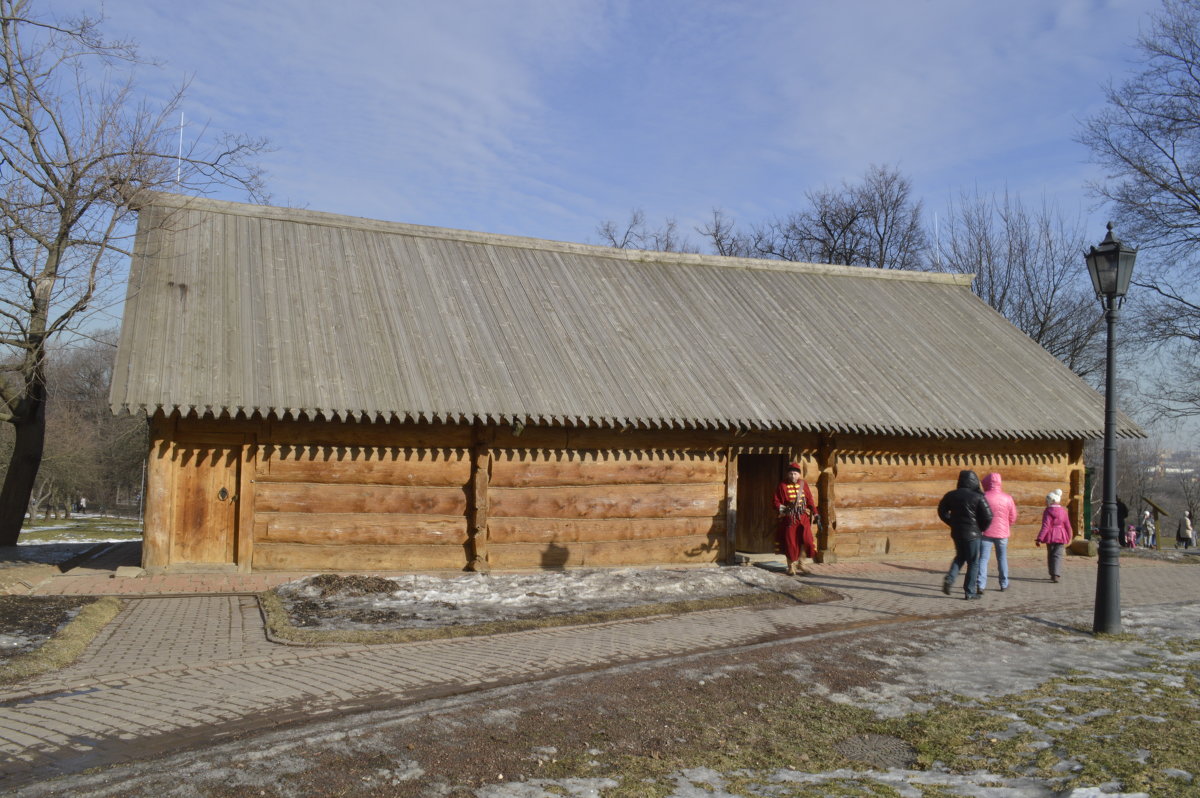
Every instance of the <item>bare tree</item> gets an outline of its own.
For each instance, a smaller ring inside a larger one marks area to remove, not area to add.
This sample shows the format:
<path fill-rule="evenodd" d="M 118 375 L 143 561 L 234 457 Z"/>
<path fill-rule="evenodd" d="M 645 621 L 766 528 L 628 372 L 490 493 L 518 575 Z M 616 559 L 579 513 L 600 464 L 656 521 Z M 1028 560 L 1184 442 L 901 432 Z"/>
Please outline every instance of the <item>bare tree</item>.
<path fill-rule="evenodd" d="M 1079 137 L 1106 172 L 1106 177 L 1091 184 L 1093 194 L 1109 203 L 1120 235 L 1141 249 L 1133 284 L 1145 290 L 1130 293 L 1131 319 L 1141 322 L 1141 343 L 1159 348 L 1168 367 L 1165 379 L 1148 381 L 1161 413 L 1175 416 L 1200 415 L 1200 292 L 1197 288 L 1197 248 L 1200 243 L 1200 0 L 1163 0 L 1161 9 L 1137 41 L 1140 57 L 1138 72 L 1120 85 L 1110 84 L 1106 90 L 1107 107 L 1085 122 Z"/>
<path fill-rule="evenodd" d="M 914 197 L 910 180 L 893 167 L 871 165 L 859 183 L 843 183 L 842 187 L 811 190 L 805 193 L 805 206 L 797 211 L 741 230 L 723 210 L 713 209 L 711 221 L 695 229 L 707 239 L 713 253 L 721 255 L 915 270 L 921 267 L 928 242 L 921 223 L 922 202 Z M 647 225 L 643 211 L 634 210 L 624 226 L 612 221 L 601 222 L 596 231 L 607 246 L 663 251 L 694 252 L 699 251 L 686 236 L 681 236 L 674 218 L 655 229 Z"/>
<path fill-rule="evenodd" d="M 85 495 L 95 507 L 110 506 L 119 495 L 128 495 L 139 492 L 148 436 L 145 417 L 131 414 L 113 415 L 107 405 L 119 332 L 114 329 L 100 332 L 88 340 L 78 341 L 69 346 L 56 348 L 48 357 L 47 379 L 48 389 L 46 448 L 41 473 L 54 479 L 58 489 L 57 500 L 69 507 Z"/>
<path fill-rule="evenodd" d="M 807 207 L 781 218 L 769 222 L 754 231 L 756 246 L 761 256 L 783 260 L 852 265 L 866 265 L 868 235 L 864 217 L 866 211 L 852 187 L 844 186 L 840 189 L 826 188 L 806 192 Z"/>
<path fill-rule="evenodd" d="M 731 257 L 759 257 L 758 243 L 752 234 L 743 233 L 737 229 L 736 222 L 721 209 L 715 208 L 712 211 L 711 221 L 699 227 L 696 231 L 708 239 L 714 254 Z"/>
<path fill-rule="evenodd" d="M 0 374 L 0 419 L 14 425 L 12 456 L 0 494 L 0 545 L 15 545 L 43 457 L 46 423 L 46 349 L 55 338 L 75 329 L 108 288 L 125 252 L 122 246 L 143 191 L 172 186 L 186 194 L 216 183 L 235 184 L 260 197 L 262 176 L 251 160 L 266 147 L 263 141 L 226 136 L 205 150 L 195 146 L 179 154 L 174 123 L 183 89 L 156 110 L 135 98 L 132 71 L 143 63 L 131 43 L 106 41 L 96 19 L 84 18 L 61 23 L 36 16 L 27 0 L 0 0 L 0 245 L 0 345 L 17 356 Z"/>
<path fill-rule="evenodd" d="M 862 221 L 867 241 L 863 265 L 883 268 L 915 270 L 920 268 L 927 249 L 927 239 L 923 224 L 923 202 L 914 198 L 911 181 L 894 168 L 872 164 L 855 192 L 863 210 Z"/>
<path fill-rule="evenodd" d="M 1194 520 L 1200 510 L 1200 477 L 1194 469 L 1182 469 L 1175 473 L 1180 498 L 1186 510 L 1190 513 Z"/>
<path fill-rule="evenodd" d="M 1102 316 L 1081 265 L 1085 239 L 1080 222 L 1071 222 L 1045 204 L 1032 211 L 1016 198 L 964 194 L 949 210 L 949 216 L 940 233 L 934 267 L 951 272 L 976 275 L 972 290 L 1005 317 L 1082 377 L 1101 373 L 1104 361 Z"/>
<path fill-rule="evenodd" d="M 697 248 L 685 235 L 681 235 L 676 220 L 668 217 L 661 226 L 653 228 L 647 224 L 643 209 L 633 209 L 626 224 L 621 225 L 611 220 L 602 222 L 596 230 L 604 245 L 624 249 L 636 249 L 667 252 L 698 252 Z"/>
<path fill-rule="evenodd" d="M 928 241 L 922 223 L 922 202 L 914 197 L 910 180 L 893 167 L 871 165 L 859 182 L 811 190 L 805 193 L 805 205 L 797 211 L 753 227 L 749 233 L 738 233 L 723 212 L 714 211 L 713 223 L 700 229 L 719 254 L 735 254 L 794 261 L 802 261 L 897 269 L 921 268 Z"/>
<path fill-rule="evenodd" d="M 1200 0 L 1164 0 L 1161 12 L 1153 17 L 1151 27 L 1138 38 L 1142 70 L 1121 86 L 1109 85 L 1106 91 L 1107 108 L 1085 122 L 1080 139 L 1108 172 L 1107 179 L 1092 183 L 1093 193 L 1113 204 L 1119 229 L 1141 246 L 1161 249 L 1166 260 L 1190 259 L 1200 240 Z"/>
<path fill-rule="evenodd" d="M 1117 452 L 1118 495 L 1124 497 L 1130 512 L 1129 518 L 1132 523 L 1143 511 L 1149 508 L 1143 499 L 1161 500 L 1165 485 L 1161 466 L 1162 446 L 1159 441 L 1152 439 L 1136 439 L 1123 441 Z"/>
<path fill-rule="evenodd" d="M 48 350 L 46 360 L 46 434 L 42 459 L 30 504 L 47 514 L 61 507 L 66 515 L 85 496 L 90 506 L 98 509 L 109 508 L 121 497 L 135 496 L 140 492 L 148 437 L 148 426 L 144 417 L 132 414 L 113 415 L 107 404 L 119 331 L 113 329 L 100 332 L 88 339 L 77 339 L 70 344 L 53 346 Z M 11 448 L 13 434 L 10 426 L 0 430 L 0 448 Z M 0 479 L 7 468 L 0 462 Z"/>

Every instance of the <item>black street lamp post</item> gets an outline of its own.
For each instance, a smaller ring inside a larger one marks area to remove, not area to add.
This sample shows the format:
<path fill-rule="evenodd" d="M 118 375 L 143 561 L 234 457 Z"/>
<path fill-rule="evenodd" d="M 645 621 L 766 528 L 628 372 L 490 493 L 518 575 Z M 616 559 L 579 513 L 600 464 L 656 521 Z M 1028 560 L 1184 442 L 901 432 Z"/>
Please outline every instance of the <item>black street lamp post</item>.
<path fill-rule="evenodd" d="M 1117 522 L 1115 448 L 1115 331 L 1118 313 L 1128 289 L 1137 251 L 1124 246 L 1113 236 L 1113 224 L 1109 222 L 1105 239 L 1098 247 L 1092 247 L 1085 257 L 1096 294 L 1105 310 L 1107 334 L 1103 467 L 1103 502 L 1101 514 L 1099 556 L 1093 632 L 1114 634 L 1121 632 L 1119 570 L 1119 548 Z"/>

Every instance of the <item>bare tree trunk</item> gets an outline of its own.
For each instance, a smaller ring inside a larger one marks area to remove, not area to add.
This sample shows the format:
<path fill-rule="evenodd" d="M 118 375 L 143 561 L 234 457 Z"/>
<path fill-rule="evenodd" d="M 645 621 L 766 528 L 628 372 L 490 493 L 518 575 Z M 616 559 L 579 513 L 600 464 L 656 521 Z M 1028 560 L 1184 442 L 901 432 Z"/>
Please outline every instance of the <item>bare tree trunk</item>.
<path fill-rule="evenodd" d="M 25 420 L 15 423 L 15 438 L 12 453 L 3 486 L 0 490 L 0 546 L 16 546 L 42 460 L 45 432 L 45 390 L 43 385 L 34 386 L 28 405 L 30 411 Z"/>
<path fill-rule="evenodd" d="M 48 346 L 58 337 L 85 328 L 97 297 L 106 297 L 120 271 L 121 252 L 142 191 L 168 187 L 181 193 L 203 193 L 203 188 L 218 182 L 240 186 L 261 197 L 261 169 L 250 161 L 265 150 L 266 142 L 228 135 L 209 146 L 178 149 L 175 118 L 184 90 L 168 95 L 160 111 L 134 96 L 133 76 L 120 80 L 125 68 L 147 64 L 129 42 L 106 40 L 93 17 L 68 20 L 38 15 L 31 0 L 0 0 L 0 161 L 3 165 L 3 185 L 0 191 L 0 407 L 0 423 L 13 423 L 16 443 L 0 495 L 0 545 L 16 545 L 43 458 L 46 422 L 45 360 Z M 58 483 L 59 492 L 73 493 L 71 484 Z"/>

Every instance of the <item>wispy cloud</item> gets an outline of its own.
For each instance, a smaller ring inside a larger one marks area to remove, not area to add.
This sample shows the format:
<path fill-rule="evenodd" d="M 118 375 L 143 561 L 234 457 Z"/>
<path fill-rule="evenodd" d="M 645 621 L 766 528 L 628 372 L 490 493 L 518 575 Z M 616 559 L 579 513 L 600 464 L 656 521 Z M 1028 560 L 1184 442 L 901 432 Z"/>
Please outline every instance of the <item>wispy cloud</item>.
<path fill-rule="evenodd" d="M 1051 153 L 1060 160 L 1055 171 L 1080 174 L 1084 152 L 1072 144 L 1077 119 L 1100 102 L 1099 84 L 1110 71 L 1124 66 L 1114 59 L 1127 52 L 1139 18 L 1153 3 L 1018 0 L 1004 3 L 965 3 L 943 0 L 899 4 L 854 1 L 817 7 L 797 6 L 773 34 L 774 46 L 762 48 L 761 72 L 783 76 L 775 88 L 779 106 L 788 110 L 775 134 L 778 158 L 812 158 L 826 181 L 856 175 L 867 162 L 900 163 L 921 182 L 934 186 L 1008 180 L 1016 187 L 1034 189 L 1049 176 L 1040 156 Z"/>
<path fill-rule="evenodd" d="M 164 83 L 195 75 L 186 109 L 191 134 L 207 119 L 217 128 L 269 136 L 279 149 L 268 160 L 275 200 L 330 211 L 406 221 L 569 239 L 587 239 L 598 221 L 642 205 L 651 216 L 698 220 L 717 204 L 749 218 L 794 208 L 806 189 L 857 177 L 869 163 L 897 163 L 930 198 L 941 200 L 959 188 L 1007 186 L 1022 193 L 1082 193 L 1085 154 L 1072 140 L 1078 121 L 1101 101 L 1100 83 L 1121 69 L 1139 22 L 1157 0 L 1011 0 L 1004 2 L 849 0 L 840 3 L 556 0 L 319 3 L 314 0 L 153 4 L 138 0 L 107 0 L 110 31 L 140 40 L 146 53 L 168 63 L 149 88 L 162 94 Z M 58 11 L 84 6 L 77 0 L 54 0 Z"/>

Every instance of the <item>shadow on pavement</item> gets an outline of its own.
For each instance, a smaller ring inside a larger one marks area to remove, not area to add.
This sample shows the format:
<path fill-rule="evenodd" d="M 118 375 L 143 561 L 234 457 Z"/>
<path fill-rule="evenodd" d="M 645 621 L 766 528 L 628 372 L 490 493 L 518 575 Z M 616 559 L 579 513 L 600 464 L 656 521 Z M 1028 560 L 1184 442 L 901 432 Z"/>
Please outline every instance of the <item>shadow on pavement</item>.
<path fill-rule="evenodd" d="M 42 543 L 5 547 L 0 547 L 0 568 L 4 568 L 34 564 L 59 566 L 60 570 L 65 570 L 81 559 L 111 544 L 99 544 L 92 542 L 81 542 L 77 543 Z"/>
<path fill-rule="evenodd" d="M 0 547 L 0 570 L 35 565 L 56 567 L 58 571 L 63 573 L 80 568 L 92 570 L 113 570 L 122 565 L 139 565 L 141 558 L 141 540 L 133 541 L 105 542 L 37 543 L 8 547 Z"/>
<path fill-rule="evenodd" d="M 906 597 L 925 598 L 941 593 L 941 580 L 931 580 L 928 584 L 921 582 L 899 582 L 884 578 L 873 578 L 845 575 L 830 576 L 816 575 L 817 576 L 801 578 L 805 583 L 835 591 L 841 586 L 852 584 L 859 589 L 890 593 Z"/>
<path fill-rule="evenodd" d="M 118 567 L 127 566 L 140 567 L 142 554 L 142 542 L 139 540 L 100 544 L 97 549 L 88 553 L 75 562 L 70 567 L 62 570 L 82 570 L 92 572 L 115 572 Z"/>

